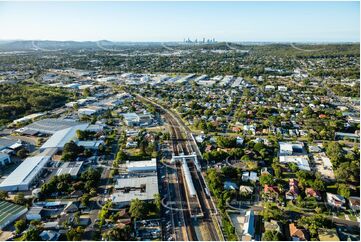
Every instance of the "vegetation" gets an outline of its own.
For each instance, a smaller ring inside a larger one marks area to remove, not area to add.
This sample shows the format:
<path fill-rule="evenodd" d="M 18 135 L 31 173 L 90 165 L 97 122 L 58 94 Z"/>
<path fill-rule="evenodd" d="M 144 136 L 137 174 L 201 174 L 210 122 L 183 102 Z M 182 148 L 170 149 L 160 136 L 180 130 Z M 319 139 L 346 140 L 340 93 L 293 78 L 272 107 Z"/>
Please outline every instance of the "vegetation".
<path fill-rule="evenodd" d="M 51 110 L 58 107 L 62 106 L 71 98 L 71 94 L 64 89 L 51 87 L 35 84 L 28 85 L 26 84 L 19 83 L 17 84 L 0 84 L 1 95 L 0 96 L 0 102 L 1 106 L 0 111 L 0 125 L 6 124 L 13 120 L 29 114 Z"/>

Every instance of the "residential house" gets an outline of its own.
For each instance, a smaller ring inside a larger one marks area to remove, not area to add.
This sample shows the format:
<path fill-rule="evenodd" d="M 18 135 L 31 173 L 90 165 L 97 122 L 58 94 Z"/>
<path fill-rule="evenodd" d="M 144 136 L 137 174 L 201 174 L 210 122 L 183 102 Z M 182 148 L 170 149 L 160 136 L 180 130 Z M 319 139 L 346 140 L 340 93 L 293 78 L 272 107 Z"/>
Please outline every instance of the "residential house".
<path fill-rule="evenodd" d="M 252 172 L 253 171 L 249 172 L 243 172 L 242 177 L 242 181 L 246 181 L 245 182 L 249 181 L 253 182 L 257 182 L 259 179 L 256 172 Z"/>
<path fill-rule="evenodd" d="M 305 229 L 299 228 L 298 229 L 294 223 L 290 223 L 292 224 L 289 224 L 289 228 L 290 236 L 293 241 L 305 241 L 309 240 L 309 235 L 307 230 Z"/>
<path fill-rule="evenodd" d="M 321 193 L 319 191 L 315 190 L 312 188 L 306 188 L 305 193 L 307 197 L 313 197 L 317 199 L 315 200 L 321 200 L 322 198 Z"/>
<path fill-rule="evenodd" d="M 349 202 L 349 207 L 355 212 L 359 212 L 360 210 L 360 199 L 359 197 L 355 197 L 353 196 L 348 198 Z"/>
<path fill-rule="evenodd" d="M 336 194 L 328 193 L 326 193 L 327 199 L 327 204 L 332 207 L 336 208 L 340 208 L 344 209 L 345 207 L 346 202 L 344 197 L 340 195 Z"/>

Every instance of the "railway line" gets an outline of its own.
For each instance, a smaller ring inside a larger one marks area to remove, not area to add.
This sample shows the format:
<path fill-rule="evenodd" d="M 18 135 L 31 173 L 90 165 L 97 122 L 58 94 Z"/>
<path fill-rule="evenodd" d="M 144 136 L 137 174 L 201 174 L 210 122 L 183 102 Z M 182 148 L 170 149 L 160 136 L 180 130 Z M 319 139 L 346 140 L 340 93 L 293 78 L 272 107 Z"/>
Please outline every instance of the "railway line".
<path fill-rule="evenodd" d="M 186 184 L 185 174 L 182 171 L 182 162 L 176 162 L 179 184 L 178 188 L 181 201 L 186 202 L 188 209 L 184 209 L 183 212 L 184 220 L 188 238 L 190 240 L 200 240 L 197 236 L 192 222 L 196 221 L 201 228 L 200 232 L 202 237 L 201 240 L 208 240 L 217 241 L 224 240 L 223 236 L 220 237 L 219 233 L 216 231 L 221 231 L 218 218 L 216 218 L 217 214 L 217 211 L 209 193 L 201 172 L 201 168 L 200 164 L 195 164 L 195 162 L 189 162 L 188 163 L 184 157 L 183 162 L 187 162 L 194 190 L 196 191 L 196 200 L 189 199 L 189 184 Z M 202 159 L 201 154 L 193 138 L 189 129 L 185 126 L 181 120 L 175 117 L 175 115 L 158 104 L 137 94 L 138 98 L 153 105 L 161 111 L 165 119 L 170 126 L 171 136 L 174 155 L 186 155 L 196 154 L 199 161 Z M 195 205 L 198 205 L 199 209 L 197 210 L 201 216 L 194 216 Z"/>

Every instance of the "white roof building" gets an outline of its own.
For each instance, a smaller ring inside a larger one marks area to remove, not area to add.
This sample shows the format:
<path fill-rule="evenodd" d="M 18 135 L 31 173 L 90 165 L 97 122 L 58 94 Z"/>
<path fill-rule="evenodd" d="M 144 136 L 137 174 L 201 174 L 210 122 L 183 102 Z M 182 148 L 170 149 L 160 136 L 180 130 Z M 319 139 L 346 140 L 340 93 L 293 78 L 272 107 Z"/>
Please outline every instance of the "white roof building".
<path fill-rule="evenodd" d="M 0 190 L 9 191 L 16 191 L 21 190 L 19 191 L 29 190 L 33 182 L 34 181 L 51 158 L 51 156 L 44 155 L 40 155 L 32 157 L 27 158 L 7 177 L 0 185 Z"/>
<path fill-rule="evenodd" d="M 49 148 L 56 148 L 60 150 L 64 147 L 65 144 L 76 138 L 76 131 L 79 130 L 85 130 L 88 126 L 87 122 L 86 124 L 81 124 L 64 129 L 56 132 L 41 146 L 40 150 L 43 150 Z"/>
<path fill-rule="evenodd" d="M 111 197 L 113 203 L 120 207 L 129 205 L 132 200 L 137 198 L 143 201 L 149 201 L 154 200 L 154 196 L 159 193 L 158 186 L 158 176 L 147 176 L 145 177 L 134 177 L 119 179 L 118 178 L 117 183 L 114 188 L 117 190 Z"/>
<path fill-rule="evenodd" d="M 152 158 L 151 160 L 143 161 L 133 161 L 131 162 L 127 161 L 126 166 L 129 173 L 144 172 L 155 172 L 157 171 L 156 158 Z"/>

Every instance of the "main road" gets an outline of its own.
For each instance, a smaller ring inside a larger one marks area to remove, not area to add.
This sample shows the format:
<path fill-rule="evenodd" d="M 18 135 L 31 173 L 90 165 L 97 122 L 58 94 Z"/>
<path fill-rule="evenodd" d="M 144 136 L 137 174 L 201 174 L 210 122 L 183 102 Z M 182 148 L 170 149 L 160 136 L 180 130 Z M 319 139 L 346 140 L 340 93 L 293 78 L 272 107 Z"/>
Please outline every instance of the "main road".
<path fill-rule="evenodd" d="M 194 163 L 189 163 L 189 168 L 191 172 L 193 183 L 195 187 L 202 211 L 204 216 L 195 220 L 190 217 L 190 211 L 183 208 L 183 213 L 188 240 L 204 240 L 219 241 L 224 239 L 220 226 L 220 219 L 219 219 L 216 207 L 211 197 L 205 192 L 206 186 L 202 172 L 197 170 Z M 196 153 L 199 163 L 202 158 L 201 154 L 190 130 L 175 113 L 165 108 L 161 105 L 153 101 L 138 94 L 135 94 L 137 98 L 144 102 L 151 104 L 163 112 L 163 115 L 167 122 L 171 126 L 170 130 L 172 134 L 173 146 L 173 152 L 177 155 L 182 154 L 186 155 Z M 185 191 L 187 186 L 183 182 L 180 171 L 178 178 L 179 178 L 179 184 L 184 186 L 179 186 L 177 192 L 181 194 L 180 199 L 182 199 L 181 204 L 187 203 Z M 196 236 L 195 229 L 195 224 L 198 224 L 198 233 L 199 237 Z"/>

